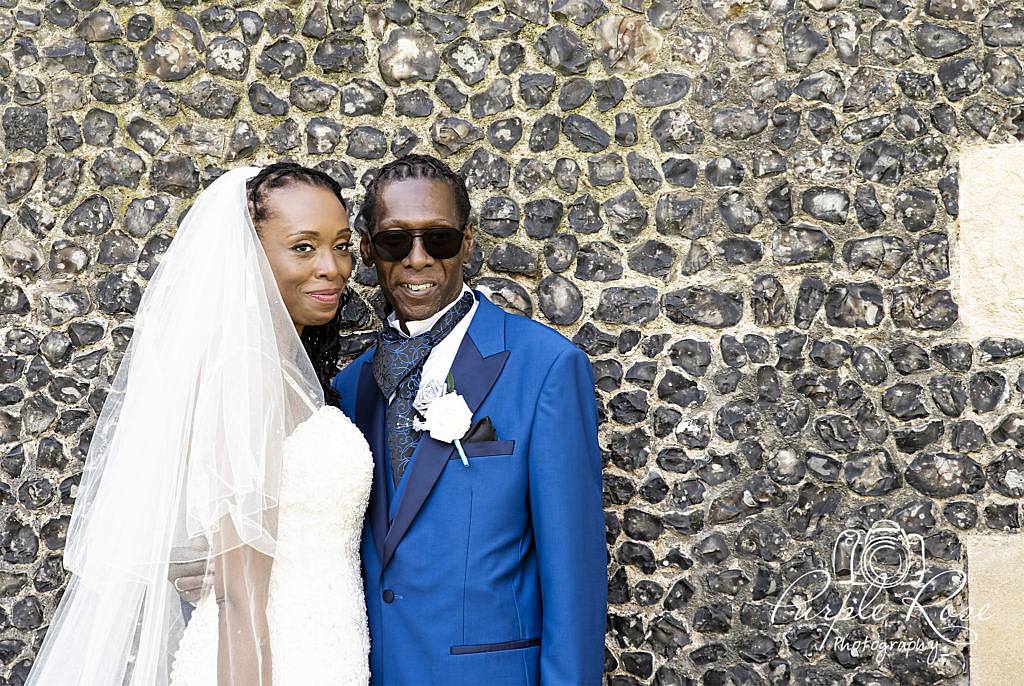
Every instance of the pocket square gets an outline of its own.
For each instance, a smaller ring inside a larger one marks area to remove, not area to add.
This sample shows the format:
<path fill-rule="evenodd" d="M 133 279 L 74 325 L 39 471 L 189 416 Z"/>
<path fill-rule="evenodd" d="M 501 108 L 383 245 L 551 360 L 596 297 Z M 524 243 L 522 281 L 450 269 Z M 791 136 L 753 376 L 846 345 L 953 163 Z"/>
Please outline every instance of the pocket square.
<path fill-rule="evenodd" d="M 474 423 L 462 439 L 463 443 L 490 441 L 494 441 L 497 439 L 495 430 L 489 416 L 486 416 Z"/>

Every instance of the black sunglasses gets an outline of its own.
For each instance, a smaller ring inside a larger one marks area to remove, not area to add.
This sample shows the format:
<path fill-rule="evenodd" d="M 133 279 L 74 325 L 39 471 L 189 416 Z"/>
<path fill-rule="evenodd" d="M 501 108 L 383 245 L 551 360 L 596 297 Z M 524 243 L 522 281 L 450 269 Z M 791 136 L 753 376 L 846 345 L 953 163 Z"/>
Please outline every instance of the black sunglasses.
<path fill-rule="evenodd" d="M 455 257 L 462 248 L 464 233 L 458 229 L 445 227 L 438 227 L 419 230 L 393 229 L 377 232 L 370 238 L 376 257 L 386 261 L 401 261 L 411 252 L 415 237 L 420 238 L 427 253 L 435 259 L 443 260 Z"/>

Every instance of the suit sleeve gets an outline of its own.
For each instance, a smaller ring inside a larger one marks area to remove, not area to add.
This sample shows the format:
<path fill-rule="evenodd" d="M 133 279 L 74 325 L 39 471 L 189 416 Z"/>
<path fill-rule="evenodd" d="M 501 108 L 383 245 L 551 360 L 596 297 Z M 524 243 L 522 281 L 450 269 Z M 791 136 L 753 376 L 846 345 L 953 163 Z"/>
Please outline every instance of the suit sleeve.
<path fill-rule="evenodd" d="M 560 355 L 551 367 L 542 386 L 534 417 L 529 450 L 529 494 L 531 518 L 540 571 L 542 619 L 540 682 L 545 686 L 560 684 L 579 686 L 601 684 L 607 592 L 607 567 L 602 504 L 601 458 L 598 443 L 593 371 L 588 357 L 575 347 Z"/>

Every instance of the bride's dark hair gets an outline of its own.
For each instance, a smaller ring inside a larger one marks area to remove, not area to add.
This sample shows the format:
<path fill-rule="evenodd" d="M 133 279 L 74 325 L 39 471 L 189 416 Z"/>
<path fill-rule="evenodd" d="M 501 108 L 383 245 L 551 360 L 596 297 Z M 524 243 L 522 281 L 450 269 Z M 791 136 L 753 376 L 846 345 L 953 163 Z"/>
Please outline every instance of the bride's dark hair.
<path fill-rule="evenodd" d="M 257 174 L 246 182 L 246 188 L 249 213 L 258 234 L 260 225 L 271 214 L 268 198 L 272 191 L 298 183 L 330 190 L 347 211 L 347 205 L 342 195 L 341 186 L 328 174 L 320 170 L 303 166 L 292 162 L 278 162 L 265 167 Z M 337 365 L 341 347 L 340 332 L 344 318 L 343 311 L 351 293 L 346 287 L 334 318 L 325 324 L 317 326 L 305 326 L 300 338 L 322 387 L 327 404 L 338 405 L 339 397 L 330 384 L 338 370 Z"/>

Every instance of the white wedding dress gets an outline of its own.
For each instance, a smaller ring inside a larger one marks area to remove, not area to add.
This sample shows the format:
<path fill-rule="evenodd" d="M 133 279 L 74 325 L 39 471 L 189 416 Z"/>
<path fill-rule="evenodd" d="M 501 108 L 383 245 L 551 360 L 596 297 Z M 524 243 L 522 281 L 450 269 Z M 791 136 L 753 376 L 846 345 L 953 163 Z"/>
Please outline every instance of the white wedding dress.
<path fill-rule="evenodd" d="M 271 643 L 273 686 L 364 686 L 369 683 L 369 640 L 359 554 L 361 532 L 372 480 L 373 462 L 368 445 L 356 426 L 336 407 L 323 407 L 298 427 L 285 442 L 279 513 L 277 549 L 270 580 L 267 614 Z M 176 653 L 170 686 L 217 686 L 217 605 L 210 593 L 200 601 L 187 626 Z"/>

